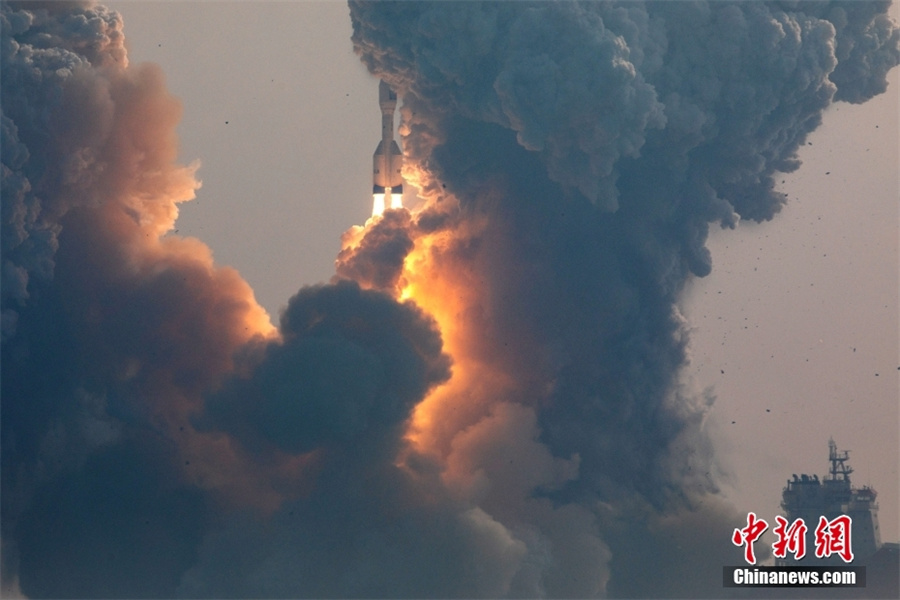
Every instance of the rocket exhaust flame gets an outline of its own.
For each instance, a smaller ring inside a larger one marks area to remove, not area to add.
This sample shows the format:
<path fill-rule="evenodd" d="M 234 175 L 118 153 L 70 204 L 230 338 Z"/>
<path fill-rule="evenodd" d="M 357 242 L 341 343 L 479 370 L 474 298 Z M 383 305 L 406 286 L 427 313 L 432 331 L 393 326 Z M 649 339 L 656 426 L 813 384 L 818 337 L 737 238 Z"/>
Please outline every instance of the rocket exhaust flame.
<path fill-rule="evenodd" d="M 388 207 L 386 204 L 386 197 L 390 197 L 390 209 L 399 209 L 403 208 L 402 199 L 402 193 L 393 193 L 394 188 L 385 188 L 385 193 L 377 193 L 373 194 L 373 209 L 372 216 L 381 216 Z"/>
<path fill-rule="evenodd" d="M 372 216 L 381 216 L 385 209 L 385 193 L 374 193 L 373 196 L 373 209 Z"/>

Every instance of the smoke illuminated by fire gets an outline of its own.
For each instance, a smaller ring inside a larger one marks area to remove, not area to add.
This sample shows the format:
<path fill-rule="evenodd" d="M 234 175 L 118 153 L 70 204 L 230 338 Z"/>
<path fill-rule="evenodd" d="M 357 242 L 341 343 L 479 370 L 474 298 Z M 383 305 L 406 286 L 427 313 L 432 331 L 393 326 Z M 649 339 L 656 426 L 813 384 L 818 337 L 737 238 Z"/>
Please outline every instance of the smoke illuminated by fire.
<path fill-rule="evenodd" d="M 408 425 L 406 436 L 415 451 L 445 458 L 454 435 L 483 416 L 495 397 L 512 384 L 507 375 L 497 371 L 487 358 L 478 356 L 476 341 L 481 332 L 471 330 L 469 318 L 481 303 L 481 295 L 486 291 L 483 279 L 453 258 L 466 239 L 478 235 L 483 226 L 477 218 L 454 222 L 452 230 L 445 228 L 434 231 L 425 231 L 415 223 L 423 214 L 449 221 L 458 211 L 458 201 L 445 193 L 436 211 L 434 202 L 426 202 L 426 207 L 407 214 L 396 194 L 391 210 L 403 210 L 412 225 L 405 230 L 411 235 L 413 244 L 403 259 L 396 286 L 384 287 L 371 282 L 361 282 L 363 286 L 388 292 L 401 302 L 412 302 L 435 320 L 443 342 L 443 349 L 452 359 L 452 377 L 417 404 Z M 384 216 L 384 195 L 376 195 L 373 216 L 363 227 L 353 227 L 343 235 L 341 256 L 351 255 L 357 252 L 362 241 Z M 425 182 L 428 173 L 408 166 L 404 179 L 415 188 L 422 189 L 434 186 L 434 182 Z"/>

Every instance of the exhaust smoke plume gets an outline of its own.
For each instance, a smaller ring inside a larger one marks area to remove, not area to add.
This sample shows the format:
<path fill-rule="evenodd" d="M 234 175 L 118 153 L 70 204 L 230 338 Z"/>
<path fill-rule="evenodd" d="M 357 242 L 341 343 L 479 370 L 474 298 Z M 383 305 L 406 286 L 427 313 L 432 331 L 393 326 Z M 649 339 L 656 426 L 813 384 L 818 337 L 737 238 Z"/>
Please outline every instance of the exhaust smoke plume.
<path fill-rule="evenodd" d="M 128 65 L 119 15 L 88 3 L 2 3 L 3 318 L 2 517 L 4 590 L 17 584 L 27 596 L 286 597 L 693 597 L 722 595 L 720 566 L 738 553 L 729 540 L 738 517 L 716 493 L 719 469 L 703 423 L 713 401 L 681 381 L 689 339 L 675 302 L 689 278 L 709 274 L 708 226 L 772 218 L 785 203 L 772 178 L 800 167 L 796 153 L 832 101 L 862 102 L 885 89 L 885 75 L 900 59 L 900 35 L 881 2 L 350 3 L 354 47 L 371 72 L 389 83 L 403 100 L 404 177 L 420 189 L 425 206 L 415 214 L 393 209 L 346 233 L 332 284 L 301 289 L 290 301 L 277 332 L 237 272 L 215 266 L 202 242 L 170 235 L 179 203 L 194 197 L 196 168 L 175 165 L 178 110 L 156 67 Z"/>

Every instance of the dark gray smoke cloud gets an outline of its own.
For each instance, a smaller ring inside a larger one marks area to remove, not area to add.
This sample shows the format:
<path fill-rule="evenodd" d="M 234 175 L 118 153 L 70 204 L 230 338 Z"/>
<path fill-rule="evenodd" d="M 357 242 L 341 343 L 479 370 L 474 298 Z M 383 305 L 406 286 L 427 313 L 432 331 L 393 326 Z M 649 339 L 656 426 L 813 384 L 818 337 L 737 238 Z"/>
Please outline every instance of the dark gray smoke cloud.
<path fill-rule="evenodd" d="M 299 454 L 338 444 L 353 444 L 360 452 L 373 453 L 385 438 L 399 439 L 398 428 L 429 389 L 449 378 L 449 359 L 441 353 L 441 339 L 432 322 L 412 305 L 398 305 L 390 296 L 360 289 L 356 283 L 345 279 L 333 285 L 305 289 L 292 299 L 281 319 L 282 342 L 270 345 L 249 380 L 237 379 L 207 401 L 206 414 L 212 425 L 247 437 L 248 444 L 260 445 L 265 441 L 284 451 Z"/>
<path fill-rule="evenodd" d="M 175 164 L 178 112 L 156 67 L 128 65 L 119 15 L 90 3 L 2 3 L 2 487 L 3 585 L 37 597 L 720 597 L 720 565 L 741 560 L 729 536 L 740 519 L 717 495 L 718 466 L 703 423 L 713 401 L 682 383 L 689 338 L 675 304 L 686 281 L 712 269 L 705 243 L 709 224 L 773 218 L 785 201 L 773 177 L 800 167 L 796 153 L 832 101 L 862 102 L 885 89 L 885 74 L 900 61 L 900 35 L 881 2 L 350 3 L 354 45 L 365 64 L 402 94 L 407 177 L 422 188 L 425 207 L 416 215 L 397 210 L 347 235 L 333 284 L 303 289 L 290 301 L 276 333 L 245 282 L 233 270 L 216 268 L 202 242 L 170 235 L 178 208 L 198 187 L 193 168 Z"/>
<path fill-rule="evenodd" d="M 710 509 L 715 493 L 716 466 L 701 426 L 710 402 L 679 385 L 688 339 L 675 304 L 688 277 L 708 274 L 713 264 L 705 243 L 710 222 L 732 227 L 738 219 L 770 220 L 787 200 L 774 186 L 775 175 L 799 168 L 796 151 L 820 122 L 822 110 L 835 100 L 860 102 L 885 89 L 884 73 L 898 63 L 898 32 L 883 3 L 748 2 L 500 3 L 351 3 L 355 46 L 369 70 L 403 92 L 405 125 L 404 147 L 416 163 L 409 171 L 436 205 L 458 201 L 461 217 L 443 226 L 477 251 L 459 260 L 487 290 L 479 299 L 477 328 L 506 372 L 533 385 L 516 400 L 534 408 L 542 442 L 556 458 L 579 457 L 579 475 L 546 495 L 557 503 L 591 507 L 599 524 L 598 537 L 611 548 L 607 592 L 615 596 L 717 595 L 723 592 L 698 582 L 712 580 L 714 569 L 689 583 L 676 576 L 688 564 L 718 565 L 730 550 L 721 544 L 730 517 L 726 508 Z M 459 225 L 469 219 L 486 223 L 475 236 Z M 567 594 L 562 588 L 548 588 L 549 596 Z M 507 524 L 500 509 L 491 513 Z"/>

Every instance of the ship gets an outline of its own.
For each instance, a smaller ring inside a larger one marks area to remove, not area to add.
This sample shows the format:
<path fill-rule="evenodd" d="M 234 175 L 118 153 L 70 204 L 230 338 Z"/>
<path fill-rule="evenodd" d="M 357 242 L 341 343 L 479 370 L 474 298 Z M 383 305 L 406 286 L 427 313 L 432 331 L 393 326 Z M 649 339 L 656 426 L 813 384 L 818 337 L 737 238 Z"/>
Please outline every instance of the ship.
<path fill-rule="evenodd" d="M 813 531 L 823 516 L 830 521 L 842 515 L 847 515 L 852 519 L 851 542 L 854 558 L 865 560 L 875 554 L 882 546 L 878 522 L 877 492 L 870 486 L 857 487 L 852 485 L 850 475 L 854 472 L 849 463 L 849 450 L 839 451 L 834 439 L 829 439 L 829 473 L 821 481 L 817 475 L 793 475 L 783 490 L 781 506 L 789 522 L 800 519 Z M 822 560 L 808 553 L 799 563 L 814 562 L 818 564 L 839 563 L 841 559 L 835 556 Z M 796 560 L 786 560 L 784 564 L 798 564 Z"/>
<path fill-rule="evenodd" d="M 833 439 L 828 439 L 830 471 L 821 481 L 817 475 L 794 474 L 783 489 L 781 506 L 789 523 L 802 519 L 809 529 L 808 538 L 812 542 L 814 530 L 823 516 L 830 521 L 842 515 L 851 517 L 851 543 L 854 566 L 866 566 L 866 588 L 858 589 L 850 596 L 865 598 L 900 598 L 900 546 L 897 542 L 882 544 L 878 521 L 877 491 L 869 486 L 855 487 L 850 480 L 853 470 L 849 464 L 849 450 L 840 451 Z M 776 559 L 776 566 L 823 566 L 844 564 L 843 559 L 836 555 L 820 558 L 816 557 L 812 547 L 807 543 L 807 551 L 804 557 L 798 561 L 789 552 L 786 558 Z"/>

